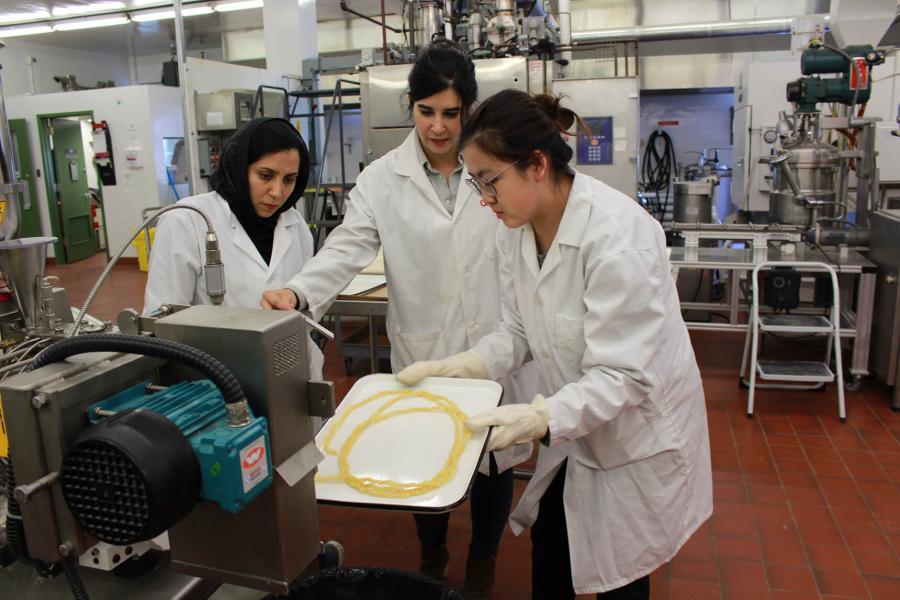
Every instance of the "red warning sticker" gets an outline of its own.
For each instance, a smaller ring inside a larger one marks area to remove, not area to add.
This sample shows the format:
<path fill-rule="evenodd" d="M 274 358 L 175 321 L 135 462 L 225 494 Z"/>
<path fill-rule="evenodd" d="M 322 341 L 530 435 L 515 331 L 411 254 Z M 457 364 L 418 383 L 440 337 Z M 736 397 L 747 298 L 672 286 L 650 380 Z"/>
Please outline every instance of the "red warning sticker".
<path fill-rule="evenodd" d="M 869 84 L 869 68 L 864 57 L 856 57 L 854 60 L 856 64 L 856 69 L 851 64 L 850 69 L 850 82 L 849 89 L 853 90 L 860 89 L 865 90 Z"/>
<path fill-rule="evenodd" d="M 240 453 L 243 489 L 244 493 L 248 492 L 254 487 L 266 479 L 269 473 L 268 464 L 266 457 L 266 449 L 265 438 L 261 436 L 243 448 Z"/>
<path fill-rule="evenodd" d="M 265 455 L 265 449 L 263 446 L 259 446 L 252 449 L 242 461 L 242 465 L 244 469 L 250 469 L 259 463 L 259 461 L 263 459 Z"/>

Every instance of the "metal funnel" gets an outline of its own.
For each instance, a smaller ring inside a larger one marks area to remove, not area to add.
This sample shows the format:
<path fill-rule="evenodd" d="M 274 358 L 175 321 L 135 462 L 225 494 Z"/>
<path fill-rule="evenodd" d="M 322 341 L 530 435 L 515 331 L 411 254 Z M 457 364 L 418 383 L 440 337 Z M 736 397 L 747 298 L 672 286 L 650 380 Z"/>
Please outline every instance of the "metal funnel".
<path fill-rule="evenodd" d="M 41 285 L 44 274 L 48 245 L 56 241 L 56 237 L 34 237 L 0 241 L 0 269 L 6 275 L 7 281 L 16 298 L 18 307 L 24 319 L 28 330 L 37 328 L 41 301 Z"/>

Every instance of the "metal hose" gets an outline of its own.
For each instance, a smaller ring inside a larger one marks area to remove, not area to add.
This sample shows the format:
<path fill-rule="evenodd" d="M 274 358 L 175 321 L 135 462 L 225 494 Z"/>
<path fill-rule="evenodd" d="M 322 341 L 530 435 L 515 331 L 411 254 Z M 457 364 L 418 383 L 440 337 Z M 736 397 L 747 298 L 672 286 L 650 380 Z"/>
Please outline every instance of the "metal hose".
<path fill-rule="evenodd" d="M 166 212 L 177 209 L 189 209 L 199 214 L 205 221 L 207 228 L 207 236 L 216 236 L 210 217 L 202 210 L 194 206 L 183 204 L 171 204 L 154 213 L 143 222 L 126 242 L 120 250 L 110 261 L 106 266 L 88 295 L 75 322 L 74 327 L 67 337 L 77 336 L 83 320 L 99 289 L 108 277 L 112 269 L 131 244 L 151 222 Z"/>

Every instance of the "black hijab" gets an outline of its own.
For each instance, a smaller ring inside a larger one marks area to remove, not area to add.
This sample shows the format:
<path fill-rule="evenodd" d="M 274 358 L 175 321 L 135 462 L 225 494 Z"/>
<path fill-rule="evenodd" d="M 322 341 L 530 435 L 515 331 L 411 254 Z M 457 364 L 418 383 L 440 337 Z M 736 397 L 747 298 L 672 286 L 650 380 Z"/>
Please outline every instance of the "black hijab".
<path fill-rule="evenodd" d="M 239 128 L 225 144 L 216 170 L 210 180 L 210 187 L 224 198 L 267 265 L 271 258 L 275 229 L 281 214 L 294 207 L 304 192 L 308 180 L 310 159 L 308 149 L 300 134 L 288 121 L 278 118 L 258 118 L 250 121 Z M 283 205 L 272 215 L 266 218 L 258 216 L 251 203 L 248 178 L 248 167 L 265 155 L 291 149 L 298 150 L 300 157 L 300 170 L 294 189 Z"/>

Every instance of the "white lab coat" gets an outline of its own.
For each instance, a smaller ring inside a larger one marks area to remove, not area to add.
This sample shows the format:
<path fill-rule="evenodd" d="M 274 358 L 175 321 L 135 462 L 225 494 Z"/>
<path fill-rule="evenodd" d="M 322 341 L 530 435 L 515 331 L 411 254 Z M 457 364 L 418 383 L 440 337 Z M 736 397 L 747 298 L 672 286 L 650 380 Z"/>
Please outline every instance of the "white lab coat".
<path fill-rule="evenodd" d="M 288 280 L 303 267 L 313 254 L 313 241 L 307 225 L 297 209 L 290 209 L 280 215 L 275 231 L 271 260 L 267 265 L 224 198 L 214 191 L 182 199 L 180 203 L 198 207 L 210 217 L 217 235 L 225 274 L 226 293 L 222 305 L 229 307 L 258 308 L 262 293 L 268 289 L 284 287 Z M 201 215 L 189 210 L 175 210 L 165 214 L 159 219 L 150 258 L 150 268 L 145 292 L 144 315 L 153 312 L 163 304 L 208 305 L 213 303 L 207 294 L 204 274 L 206 225 Z M 310 379 L 322 381 L 323 353 L 309 338 L 308 344 L 310 359 Z"/>
<path fill-rule="evenodd" d="M 617 588 L 651 572 L 670 559 L 712 512 L 712 486 L 709 441 L 702 383 L 669 268 L 663 230 L 637 203 L 605 184 L 581 174 L 576 174 L 562 221 L 541 269 L 537 266 L 535 237 L 531 225 L 499 231 L 497 238 L 504 301 L 501 326 L 473 349 L 486 360 L 493 377 L 512 370 L 531 353 L 548 387 L 550 447 L 541 446 L 536 471 L 510 519 L 516 535 L 536 521 L 541 498 L 563 461 L 567 459 L 564 498 L 574 588 L 577 593 L 597 593 Z"/>
<path fill-rule="evenodd" d="M 499 323 L 500 297 L 495 238 L 499 223 L 491 212 L 480 205 L 479 200 L 464 180 L 469 175 L 464 168 L 452 216 L 448 213 L 433 188 L 417 155 L 417 135 L 414 130 L 400 146 L 372 163 L 357 178 L 342 225 L 330 234 L 323 248 L 287 286 L 306 299 L 314 319 L 321 318 L 336 297 L 359 271 L 371 263 L 382 246 L 389 297 L 387 325 L 393 371 L 397 372 L 417 361 L 441 359 L 470 348 Z M 504 403 L 529 401 L 542 390 L 536 368 L 531 363 L 503 381 Z M 531 448 L 521 447 L 494 454 L 501 472 L 530 457 Z M 486 460 L 480 469 L 485 472 Z"/>

